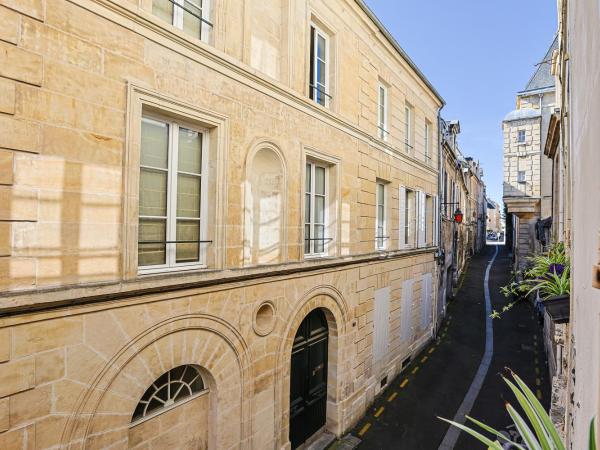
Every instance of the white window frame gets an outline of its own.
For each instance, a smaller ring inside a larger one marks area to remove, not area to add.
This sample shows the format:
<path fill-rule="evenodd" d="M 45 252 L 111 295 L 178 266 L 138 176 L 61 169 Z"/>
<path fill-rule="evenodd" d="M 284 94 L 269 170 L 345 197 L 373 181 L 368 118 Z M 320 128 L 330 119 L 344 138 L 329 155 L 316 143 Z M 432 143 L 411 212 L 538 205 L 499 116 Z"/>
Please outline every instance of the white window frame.
<path fill-rule="evenodd" d="M 186 3 L 194 3 L 195 6 L 201 10 L 201 15 L 202 19 L 200 23 L 200 36 L 197 38 L 204 42 L 209 42 L 209 37 L 212 27 L 204 21 L 210 21 L 211 0 L 195 0 L 200 2 L 202 6 L 201 7 L 191 0 L 173 0 L 173 15 L 171 25 L 183 31 L 184 31 L 184 8 L 191 9 L 186 7 Z"/>
<path fill-rule="evenodd" d="M 375 246 L 376 250 L 385 250 L 387 246 L 387 240 L 389 240 L 389 236 L 384 236 L 387 231 L 387 216 L 386 211 L 387 183 L 380 181 L 376 181 L 375 198 L 376 215 L 375 226 Z M 380 184 L 383 188 L 383 197 L 381 200 L 379 197 L 379 188 Z M 380 221 L 381 219 L 381 226 L 383 235 L 378 237 L 378 230 Z M 383 216 L 384 217 L 380 217 L 379 212 L 379 206 L 382 206 Z"/>
<path fill-rule="evenodd" d="M 424 133 L 424 154 L 426 162 L 429 162 L 431 159 L 431 134 L 430 136 L 431 130 L 431 122 L 429 122 L 426 118 L 425 122 Z"/>
<path fill-rule="evenodd" d="M 520 144 L 522 144 L 526 142 L 526 131 L 524 130 L 517 130 L 517 142 Z M 522 140 L 521 138 L 522 135 Z"/>
<path fill-rule="evenodd" d="M 381 81 L 378 85 L 378 108 L 377 112 L 378 116 L 378 135 L 381 140 L 387 141 L 389 136 L 388 123 L 388 88 Z"/>
<path fill-rule="evenodd" d="M 309 88 L 312 99 L 315 103 L 327 108 L 330 106 L 331 97 L 330 80 L 329 81 L 330 73 L 330 65 L 331 61 L 330 56 L 330 36 L 317 25 L 311 21 L 310 26 L 315 32 L 312 51 L 313 61 L 310 61 L 309 68 L 311 64 L 313 70 L 312 79 L 315 85 L 310 86 L 310 76 L 309 79 Z M 318 102 L 316 94 L 317 90 L 317 75 L 318 43 L 318 37 L 321 36 L 325 42 L 325 60 L 323 61 L 325 66 L 325 75 L 324 79 L 325 83 L 322 90 L 324 97 L 324 104 L 322 105 Z"/>
<path fill-rule="evenodd" d="M 180 127 L 192 130 L 202 134 L 202 146 L 200 184 L 201 193 L 200 198 L 200 221 L 199 240 L 203 241 L 207 240 L 208 205 L 207 204 L 209 147 L 209 132 L 206 128 L 181 120 L 177 120 L 157 114 L 144 112 L 140 120 L 145 118 L 169 124 L 168 148 L 167 189 L 166 241 L 176 241 L 177 204 L 178 145 L 179 131 Z M 165 264 L 140 266 L 138 261 L 138 274 L 146 274 L 206 268 L 206 243 L 199 243 L 199 257 L 198 261 L 176 263 L 176 243 L 165 244 Z M 154 218 L 160 216 L 142 216 L 138 214 L 138 218 Z M 138 231 L 138 249 L 140 237 Z M 140 161 L 140 169 L 143 167 Z"/>
<path fill-rule="evenodd" d="M 323 257 L 328 255 L 331 242 L 330 237 L 325 235 L 329 228 L 329 203 L 330 199 L 329 184 L 329 169 L 328 165 L 308 158 L 305 163 L 305 171 L 308 164 L 311 168 L 310 204 L 310 217 L 307 223 L 306 212 L 304 210 L 303 235 L 303 250 L 305 258 L 314 258 Z M 309 223 L 310 231 L 310 235 L 311 239 L 315 237 L 314 227 L 317 225 L 314 220 L 315 208 L 315 198 L 317 195 L 315 191 L 316 177 L 315 178 L 316 167 L 324 168 L 324 174 L 325 191 L 324 200 L 324 215 L 323 232 L 324 236 L 323 247 L 323 252 L 314 252 L 314 245 L 316 241 L 310 241 L 310 250 L 307 254 L 304 249 L 306 244 L 305 227 Z M 308 194 L 307 186 L 305 186 L 304 195 Z M 306 180 L 306 173 L 304 178 Z"/>
<path fill-rule="evenodd" d="M 414 110 L 412 106 L 407 102 L 405 105 L 405 149 L 408 154 L 413 150 L 414 146 L 412 137 L 413 133 Z"/>

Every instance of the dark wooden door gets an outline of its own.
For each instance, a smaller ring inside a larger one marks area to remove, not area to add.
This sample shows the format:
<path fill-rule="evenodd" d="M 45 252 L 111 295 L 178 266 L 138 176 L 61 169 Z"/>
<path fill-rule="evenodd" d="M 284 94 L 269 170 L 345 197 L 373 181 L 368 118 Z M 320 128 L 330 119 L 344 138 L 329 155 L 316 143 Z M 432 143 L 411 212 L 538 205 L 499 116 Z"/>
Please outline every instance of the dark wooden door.
<path fill-rule="evenodd" d="M 290 438 L 292 449 L 299 447 L 311 436 L 325 425 L 326 418 L 328 339 L 328 328 L 324 313 L 319 308 L 309 314 L 303 321 L 298 330 L 294 340 L 291 359 L 290 392 Z"/>

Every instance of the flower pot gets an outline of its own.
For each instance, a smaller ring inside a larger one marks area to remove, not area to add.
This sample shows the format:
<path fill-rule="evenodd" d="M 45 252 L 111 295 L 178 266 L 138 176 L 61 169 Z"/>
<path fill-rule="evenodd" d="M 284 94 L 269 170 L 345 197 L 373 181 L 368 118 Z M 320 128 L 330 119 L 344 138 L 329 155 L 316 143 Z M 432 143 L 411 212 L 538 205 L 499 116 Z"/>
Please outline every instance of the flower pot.
<path fill-rule="evenodd" d="M 570 319 L 570 296 L 568 293 L 563 295 L 550 297 L 546 299 L 542 302 L 542 305 L 545 310 L 554 323 L 559 324 L 568 323 Z"/>

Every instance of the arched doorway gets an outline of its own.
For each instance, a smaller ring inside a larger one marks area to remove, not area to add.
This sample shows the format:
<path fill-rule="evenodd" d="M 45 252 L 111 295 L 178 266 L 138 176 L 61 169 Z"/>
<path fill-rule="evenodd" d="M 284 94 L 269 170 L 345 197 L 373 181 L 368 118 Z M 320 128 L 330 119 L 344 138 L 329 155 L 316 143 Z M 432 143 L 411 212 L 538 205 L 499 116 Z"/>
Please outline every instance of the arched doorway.
<path fill-rule="evenodd" d="M 326 425 L 328 337 L 328 326 L 324 312 L 320 309 L 315 309 L 307 315 L 300 325 L 294 339 L 291 357 L 290 388 L 290 428 L 289 437 L 292 449 L 297 448 L 305 443 L 312 436 Z"/>

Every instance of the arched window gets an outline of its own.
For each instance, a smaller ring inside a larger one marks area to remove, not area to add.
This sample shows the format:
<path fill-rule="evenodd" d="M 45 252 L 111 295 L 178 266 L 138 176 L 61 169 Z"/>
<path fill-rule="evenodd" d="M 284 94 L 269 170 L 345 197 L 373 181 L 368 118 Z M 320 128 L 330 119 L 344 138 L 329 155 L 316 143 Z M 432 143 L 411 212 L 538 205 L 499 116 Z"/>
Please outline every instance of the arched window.
<path fill-rule="evenodd" d="M 159 377 L 144 393 L 136 408 L 132 417 L 132 422 L 136 421 L 162 409 L 170 408 L 175 404 L 184 400 L 204 390 L 204 384 L 198 368 L 192 365 L 181 365 L 170 370 Z"/>

